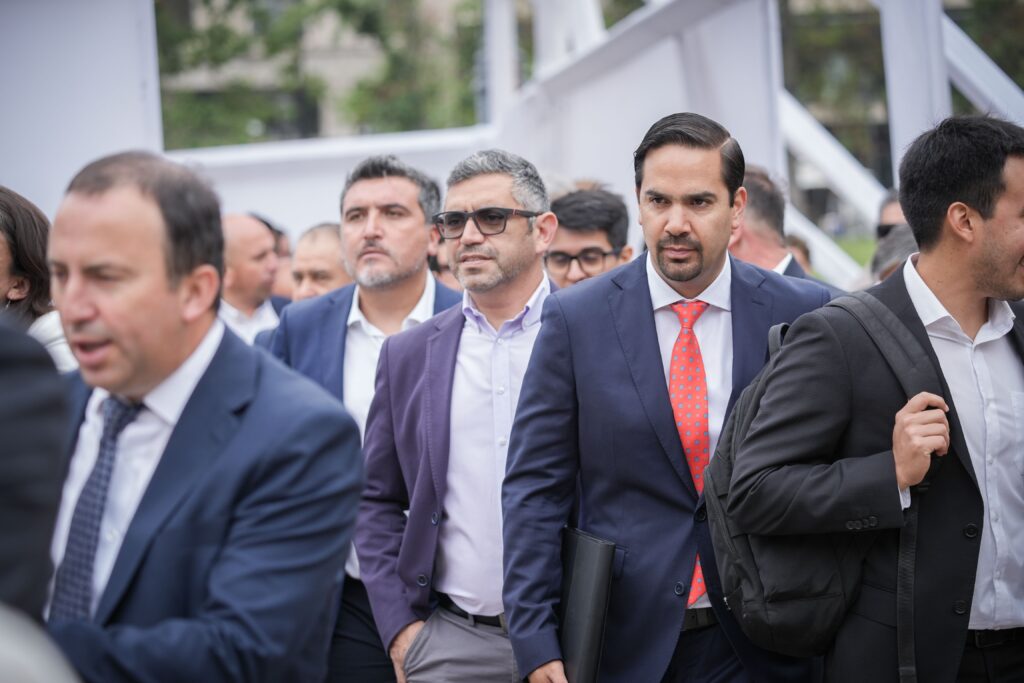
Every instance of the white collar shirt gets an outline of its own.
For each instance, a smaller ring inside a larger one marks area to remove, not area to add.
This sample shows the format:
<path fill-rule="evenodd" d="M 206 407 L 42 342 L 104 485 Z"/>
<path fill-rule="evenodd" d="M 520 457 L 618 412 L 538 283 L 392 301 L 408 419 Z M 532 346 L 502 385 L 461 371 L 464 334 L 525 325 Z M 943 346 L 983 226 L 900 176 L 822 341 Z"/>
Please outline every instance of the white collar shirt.
<path fill-rule="evenodd" d="M 346 409 L 358 425 L 361 437 L 364 436 L 369 409 L 375 390 L 375 375 L 382 347 L 387 335 L 369 322 L 360 308 L 359 289 L 358 284 L 354 290 L 352 303 L 346 323 L 347 328 L 343 364 L 343 401 Z M 426 283 L 421 297 L 402 323 L 401 328 L 404 332 L 432 317 L 436 293 L 435 279 L 424 273 Z M 356 579 L 361 577 L 356 553 L 352 549 L 346 561 L 345 570 L 348 575 Z"/>
<path fill-rule="evenodd" d="M 143 408 L 134 421 L 128 424 L 118 438 L 116 460 L 112 471 L 101 523 L 93 570 L 93 591 L 90 612 L 94 613 L 109 579 L 124 537 L 161 458 L 172 433 L 196 386 L 207 370 L 223 338 L 225 328 L 222 322 L 216 320 L 193 353 L 171 374 L 143 398 Z M 65 552 L 72 517 L 80 495 L 97 459 L 103 428 L 103 404 L 110 394 L 105 389 L 95 388 L 90 395 L 65 482 L 51 547 L 52 566 L 59 567 Z"/>
<path fill-rule="evenodd" d="M 989 299 L 988 318 L 972 341 L 916 271 L 916 255 L 907 260 L 903 272 L 908 294 L 927 332 L 952 398 L 984 503 L 984 514 L 969 628 L 985 630 L 1024 627 L 1024 365 L 1013 347 L 1009 336 L 1015 317 L 1007 302 Z"/>
<path fill-rule="evenodd" d="M 705 371 L 708 400 L 709 452 L 714 453 L 723 428 L 733 383 L 733 329 L 731 313 L 731 259 L 727 256 L 721 272 L 711 284 L 694 299 L 708 304 L 707 308 L 694 324 L 693 331 L 698 343 Z M 669 401 L 668 385 L 673 347 L 682 329 L 677 315 L 671 308 L 672 304 L 686 300 L 667 283 L 656 270 L 650 254 L 648 254 L 646 268 L 661 359 L 666 382 L 665 402 Z M 694 603 L 695 608 L 710 607 L 710 601 L 705 594 Z"/>
<path fill-rule="evenodd" d="M 785 275 L 785 271 L 789 266 L 793 259 L 792 254 L 787 253 L 783 258 L 776 266 L 772 268 L 773 271 L 781 275 Z"/>
<path fill-rule="evenodd" d="M 501 496 L 510 434 L 524 374 L 540 328 L 543 304 L 550 291 L 550 283 L 545 275 L 521 312 L 495 330 L 475 306 L 469 293 L 464 293 L 462 308 L 465 318 L 457 355 L 452 390 L 450 420 L 450 442 L 444 515 L 439 533 L 434 588 L 449 595 L 455 604 L 470 614 L 492 616 L 503 613 L 502 596 L 503 557 Z"/>
<path fill-rule="evenodd" d="M 263 302 L 254 312 L 252 316 L 248 316 L 222 298 L 220 304 L 219 317 L 232 331 L 249 345 L 253 344 L 258 333 L 270 329 L 276 328 L 279 323 L 279 318 L 269 299 Z"/>

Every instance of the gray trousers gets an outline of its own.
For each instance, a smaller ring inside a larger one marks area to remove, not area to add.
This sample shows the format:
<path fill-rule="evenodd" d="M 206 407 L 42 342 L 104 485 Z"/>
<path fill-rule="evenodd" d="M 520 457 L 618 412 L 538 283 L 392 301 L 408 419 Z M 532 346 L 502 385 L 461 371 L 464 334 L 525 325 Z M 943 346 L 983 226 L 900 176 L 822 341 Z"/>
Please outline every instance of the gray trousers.
<path fill-rule="evenodd" d="M 405 672 L 409 683 L 517 683 L 521 681 L 514 660 L 510 640 L 502 628 L 472 623 L 469 619 L 460 617 L 440 607 L 428 619 L 408 649 L 405 659 Z"/>

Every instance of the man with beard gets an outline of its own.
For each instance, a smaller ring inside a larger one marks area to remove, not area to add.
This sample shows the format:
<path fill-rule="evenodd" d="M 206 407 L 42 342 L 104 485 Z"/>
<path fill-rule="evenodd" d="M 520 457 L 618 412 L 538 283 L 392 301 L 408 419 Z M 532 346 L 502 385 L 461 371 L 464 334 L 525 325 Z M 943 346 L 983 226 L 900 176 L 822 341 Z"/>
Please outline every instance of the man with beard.
<path fill-rule="evenodd" d="M 364 453 L 368 469 L 356 545 L 382 641 L 387 645 L 399 681 L 520 681 L 504 622 L 501 590 L 502 552 L 500 492 L 510 434 L 522 377 L 539 331 L 542 305 L 551 288 L 541 262 L 558 226 L 541 179 L 531 162 L 498 149 L 479 152 L 457 164 L 449 177 L 445 211 L 433 217 L 455 274 L 464 288 L 463 304 L 385 342 L 377 375 L 377 387 L 367 424 Z"/>
<path fill-rule="evenodd" d="M 413 327 L 460 301 L 459 295 L 437 283 L 425 267 L 432 231 L 429 219 L 439 209 L 440 195 L 437 184 L 422 172 L 389 155 L 370 157 L 356 166 L 346 180 L 341 197 L 341 237 L 344 268 L 356 282 L 323 296 L 293 303 L 283 311 L 281 323 L 270 341 L 270 351 L 287 365 L 315 380 L 342 401 L 364 434 L 374 388 L 374 374 L 385 337 Z M 346 564 L 346 576 L 330 656 L 328 680 L 375 683 L 393 679 L 391 662 L 380 642 L 353 550 Z"/>
<path fill-rule="evenodd" d="M 740 146 L 721 125 L 695 113 L 667 115 L 650 128 L 634 155 L 636 196 L 648 254 L 609 275 L 560 291 L 546 301 L 541 331 L 523 383 L 503 488 L 505 605 L 518 667 L 532 682 L 565 682 L 556 616 L 562 578 L 559 533 L 576 507 L 580 529 L 617 544 L 600 680 L 612 683 L 643 681 L 800 681 L 809 679 L 810 664 L 758 650 L 743 635 L 722 600 L 703 503 L 703 474 L 734 401 L 765 363 L 769 327 L 790 320 L 829 301 L 828 292 L 813 282 L 784 277 L 728 257 L 729 238 L 742 219 L 747 197 L 741 184 L 745 163 Z"/>
<path fill-rule="evenodd" d="M 827 681 L 906 681 L 897 643 L 897 568 L 906 509 L 913 503 L 917 517 L 916 559 L 913 577 L 913 631 L 909 638 L 916 648 L 916 681 L 1024 681 L 1024 310 L 1019 301 L 1024 295 L 1024 128 L 983 115 L 947 119 L 912 143 L 900 165 L 900 203 L 920 249 L 883 282 L 868 290 L 901 320 L 926 352 L 919 360 L 940 378 L 939 386 L 908 397 L 873 342 L 856 321 L 839 310 L 824 309 L 801 319 L 790 331 L 761 402 L 761 408 L 735 460 L 730 503 L 744 532 L 760 534 L 829 534 L 836 547 L 857 542 L 867 548 L 856 596 L 825 659 Z"/>

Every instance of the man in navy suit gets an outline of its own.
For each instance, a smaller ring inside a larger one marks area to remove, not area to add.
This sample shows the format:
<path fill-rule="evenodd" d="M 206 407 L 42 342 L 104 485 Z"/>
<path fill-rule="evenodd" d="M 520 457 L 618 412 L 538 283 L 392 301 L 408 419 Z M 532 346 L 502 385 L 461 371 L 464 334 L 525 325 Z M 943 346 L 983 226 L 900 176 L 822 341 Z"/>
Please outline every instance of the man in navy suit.
<path fill-rule="evenodd" d="M 333 613 L 329 607 L 352 531 L 361 482 L 358 429 L 341 405 L 319 387 L 245 344 L 216 317 L 224 258 L 218 199 L 190 170 L 145 152 L 130 152 L 93 161 L 74 178 L 56 216 L 48 248 L 54 300 L 81 371 L 70 378 L 72 448 L 51 550 L 57 568 L 47 609 L 49 632 L 85 681 L 101 682 L 152 680 L 215 681 L 322 681 Z"/>
<path fill-rule="evenodd" d="M 427 255 L 433 236 L 430 219 L 440 208 L 439 186 L 426 175 L 390 155 L 370 157 L 357 165 L 348 177 L 341 195 L 341 236 L 344 267 L 356 282 L 320 297 L 294 303 L 286 309 L 279 326 L 271 338 L 271 352 L 289 366 L 316 381 L 342 401 L 363 432 L 374 391 L 374 374 L 385 337 L 412 327 L 461 301 L 461 296 L 435 281 L 427 266 Z M 394 679 L 393 666 L 380 641 L 367 594 L 360 578 L 358 562 L 353 551 L 346 565 L 346 576 L 330 656 L 329 679 L 351 683 L 377 683 Z"/>
<path fill-rule="evenodd" d="M 606 682 L 667 681 L 803 681 L 810 676 L 810 664 L 760 651 L 747 642 L 722 602 L 702 497 L 702 475 L 734 400 L 764 364 L 769 328 L 828 302 L 829 293 L 814 283 L 785 277 L 733 260 L 726 254 L 730 235 L 742 219 L 746 198 L 741 147 L 722 126 L 704 117 L 687 113 L 667 116 L 650 128 L 635 154 L 636 191 L 648 255 L 628 265 L 555 294 L 545 305 L 543 324 L 521 393 L 503 488 L 505 607 L 518 665 L 531 682 L 565 682 L 556 615 L 562 578 L 559 533 L 577 502 L 579 528 L 616 543 L 611 594 L 599 679 Z"/>
<path fill-rule="evenodd" d="M 531 162 L 501 150 L 484 150 L 458 163 L 449 176 L 445 210 L 434 218 L 452 267 L 466 291 L 462 303 L 417 327 L 387 339 L 382 350 L 365 442 L 367 477 L 356 534 L 356 547 L 383 644 L 387 645 L 399 680 L 420 683 L 443 681 L 519 681 L 504 621 L 501 594 L 501 522 L 500 489 L 519 387 L 539 330 L 542 302 L 552 288 L 541 263 L 557 227 L 542 180 Z"/>

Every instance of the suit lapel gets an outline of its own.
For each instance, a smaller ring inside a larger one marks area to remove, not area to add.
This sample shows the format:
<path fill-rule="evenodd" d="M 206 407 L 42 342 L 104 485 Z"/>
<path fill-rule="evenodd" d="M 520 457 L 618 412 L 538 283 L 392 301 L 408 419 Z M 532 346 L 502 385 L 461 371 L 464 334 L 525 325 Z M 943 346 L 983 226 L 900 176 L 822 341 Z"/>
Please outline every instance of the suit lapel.
<path fill-rule="evenodd" d="M 89 399 L 92 393 L 92 388 L 85 384 L 79 372 L 76 371 L 67 376 L 66 381 L 69 394 L 69 411 L 68 433 L 71 437 L 68 442 L 69 446 L 64 458 L 63 474 L 66 480 L 70 463 L 77 446 L 78 434 L 84 420 Z"/>
<path fill-rule="evenodd" d="M 612 277 L 612 282 L 619 287 L 609 297 L 612 318 L 627 365 L 633 378 L 640 401 L 656 436 L 677 474 L 696 500 L 698 495 L 685 459 L 669 398 L 653 314 L 652 302 L 646 276 L 646 258 L 639 258 Z"/>
<path fill-rule="evenodd" d="M 733 386 L 726 412 L 727 419 L 740 393 L 749 384 L 764 365 L 767 348 L 767 334 L 772 322 L 772 301 L 760 288 L 765 276 L 757 270 L 732 258 L 731 305 L 733 348 Z"/>
<path fill-rule="evenodd" d="M 106 623 L 124 594 L 150 544 L 167 519 L 192 489 L 196 480 L 206 475 L 212 462 L 221 454 L 239 428 L 242 410 L 254 395 L 258 369 L 254 351 L 226 330 L 225 335 L 209 367 L 197 385 L 173 431 L 163 454 L 126 533 L 105 590 L 97 607 L 95 621 L 100 624 Z"/>
<path fill-rule="evenodd" d="M 460 306 L 456 305 L 436 317 L 429 324 L 435 325 L 435 330 L 427 339 L 425 356 L 427 381 L 424 412 L 427 431 L 427 455 L 438 500 L 443 500 L 446 492 L 447 471 L 450 443 L 450 421 L 452 390 L 458 349 L 465 319 Z"/>
<path fill-rule="evenodd" d="M 951 448 L 975 485 L 978 486 L 977 479 L 949 387 L 927 332 L 907 291 L 902 268 L 898 268 L 890 277 L 869 291 L 873 295 L 889 307 L 904 323 L 924 349 L 939 379 L 943 396 L 950 409 L 947 417 L 950 425 Z"/>
<path fill-rule="evenodd" d="M 328 296 L 333 297 L 330 318 L 325 324 L 320 326 L 321 332 L 320 348 L 322 353 L 323 385 L 344 403 L 344 362 L 348 323 L 348 319 L 353 301 L 355 286 L 349 285 Z"/>

